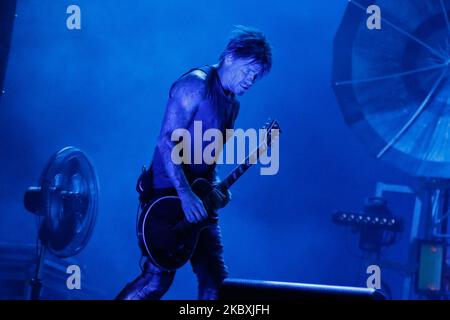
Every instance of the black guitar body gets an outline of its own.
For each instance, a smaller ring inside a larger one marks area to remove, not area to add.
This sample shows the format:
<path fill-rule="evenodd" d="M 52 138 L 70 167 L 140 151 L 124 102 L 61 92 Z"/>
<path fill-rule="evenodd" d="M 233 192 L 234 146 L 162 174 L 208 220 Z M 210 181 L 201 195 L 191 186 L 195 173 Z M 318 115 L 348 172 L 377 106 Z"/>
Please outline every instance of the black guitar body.
<path fill-rule="evenodd" d="M 208 204 L 208 195 L 213 190 L 213 186 L 205 179 L 197 179 L 192 183 L 191 188 L 194 193 L 202 200 L 205 207 L 208 212 L 209 218 L 204 222 L 200 224 L 191 224 L 186 221 L 182 207 L 180 198 L 176 196 L 167 196 L 156 199 L 142 213 L 139 222 L 139 228 L 138 235 L 141 242 L 141 246 L 147 253 L 152 262 L 161 268 L 167 270 L 176 270 L 185 264 L 191 257 L 195 249 L 198 239 L 200 231 L 218 219 L 215 213 Z"/>

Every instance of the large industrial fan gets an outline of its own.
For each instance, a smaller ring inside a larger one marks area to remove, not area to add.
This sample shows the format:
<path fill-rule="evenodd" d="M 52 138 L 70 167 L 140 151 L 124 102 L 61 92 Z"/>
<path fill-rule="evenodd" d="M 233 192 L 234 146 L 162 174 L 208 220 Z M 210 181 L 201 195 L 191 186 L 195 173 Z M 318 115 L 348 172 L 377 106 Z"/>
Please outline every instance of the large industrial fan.
<path fill-rule="evenodd" d="M 420 237 L 428 241 L 442 241 L 450 237 L 448 230 L 450 178 L 450 0 L 349 0 L 343 19 L 334 41 L 333 74 L 333 87 L 346 122 L 376 158 L 383 160 L 405 171 L 415 178 L 417 184 L 414 189 L 422 205 L 421 213 L 413 217 L 412 241 Z M 380 22 L 377 27 L 370 27 L 372 17 Z M 414 269 L 416 261 L 412 259 L 411 269 Z M 440 262 L 434 266 L 437 271 Z M 434 286 L 430 290 L 440 290 Z"/>

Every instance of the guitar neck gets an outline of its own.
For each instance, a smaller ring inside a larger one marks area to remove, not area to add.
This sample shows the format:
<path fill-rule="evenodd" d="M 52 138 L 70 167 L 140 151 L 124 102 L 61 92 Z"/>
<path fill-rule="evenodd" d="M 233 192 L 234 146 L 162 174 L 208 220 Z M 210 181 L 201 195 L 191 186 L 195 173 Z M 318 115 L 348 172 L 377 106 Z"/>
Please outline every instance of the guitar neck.
<path fill-rule="evenodd" d="M 245 159 L 242 163 L 232 170 L 232 172 L 217 186 L 222 190 L 230 188 L 253 164 L 255 164 L 259 156 L 267 150 L 268 146 L 266 142 L 264 142 L 254 151 L 247 157 Z"/>

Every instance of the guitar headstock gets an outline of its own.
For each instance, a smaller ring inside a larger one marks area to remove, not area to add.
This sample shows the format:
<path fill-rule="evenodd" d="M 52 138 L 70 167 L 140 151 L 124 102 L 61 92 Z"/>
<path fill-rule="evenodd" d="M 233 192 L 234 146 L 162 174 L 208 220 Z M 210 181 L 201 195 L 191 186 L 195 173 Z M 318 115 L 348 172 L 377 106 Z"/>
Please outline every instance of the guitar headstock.
<path fill-rule="evenodd" d="M 266 139 L 267 141 L 267 145 L 270 147 L 273 140 L 276 139 L 277 139 L 281 132 L 281 129 L 277 120 L 273 120 L 269 118 L 269 119 L 262 129 L 265 130 L 267 130 L 267 135 Z"/>

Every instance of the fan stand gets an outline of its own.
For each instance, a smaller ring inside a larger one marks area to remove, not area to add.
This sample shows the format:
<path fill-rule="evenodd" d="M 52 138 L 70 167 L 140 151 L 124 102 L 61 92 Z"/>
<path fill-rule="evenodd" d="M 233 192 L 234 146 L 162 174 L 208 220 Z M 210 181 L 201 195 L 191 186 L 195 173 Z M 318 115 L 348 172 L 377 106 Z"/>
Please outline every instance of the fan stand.
<path fill-rule="evenodd" d="M 34 277 L 30 281 L 30 300 L 40 300 L 40 295 L 42 287 L 41 273 L 44 265 L 44 261 L 46 252 L 46 250 L 45 246 L 41 245 L 38 254 L 36 258 L 36 265 Z"/>

